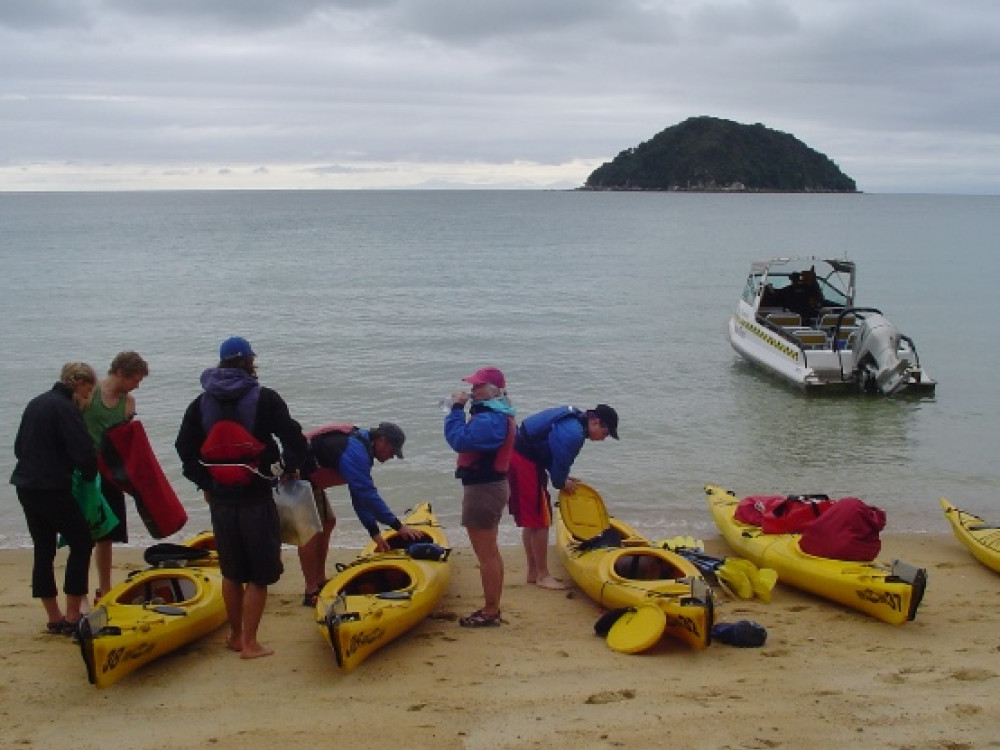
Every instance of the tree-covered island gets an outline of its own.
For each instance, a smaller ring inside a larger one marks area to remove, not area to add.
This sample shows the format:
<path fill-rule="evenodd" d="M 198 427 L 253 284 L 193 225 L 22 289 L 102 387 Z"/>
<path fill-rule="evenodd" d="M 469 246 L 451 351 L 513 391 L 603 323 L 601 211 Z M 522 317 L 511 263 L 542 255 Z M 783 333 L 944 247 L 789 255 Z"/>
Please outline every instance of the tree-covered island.
<path fill-rule="evenodd" d="M 690 118 L 657 134 L 650 140 L 623 151 L 590 174 L 582 190 L 643 190 L 757 192 L 857 192 L 855 181 L 843 173 L 831 159 L 807 146 L 792 135 L 768 128 L 759 123 L 747 125 L 708 116 Z"/>

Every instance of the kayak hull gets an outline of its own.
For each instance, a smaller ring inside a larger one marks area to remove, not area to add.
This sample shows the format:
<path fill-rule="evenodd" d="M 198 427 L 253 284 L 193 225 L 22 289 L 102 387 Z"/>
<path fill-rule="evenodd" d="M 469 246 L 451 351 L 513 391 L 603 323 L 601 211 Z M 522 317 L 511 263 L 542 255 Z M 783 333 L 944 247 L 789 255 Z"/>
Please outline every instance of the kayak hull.
<path fill-rule="evenodd" d="M 99 601 L 94 610 L 82 619 L 78 633 L 79 643 L 90 682 L 100 688 L 112 685 L 137 669 L 219 628 L 226 620 L 221 574 L 214 568 L 153 568 L 134 572 L 127 580 L 108 591 Z"/>
<path fill-rule="evenodd" d="M 739 500 L 733 493 L 714 485 L 705 485 L 708 506 L 716 525 L 729 546 L 740 556 L 750 560 L 761 568 L 771 568 L 777 572 L 779 582 L 806 591 L 893 624 L 899 625 L 914 619 L 925 590 L 927 578 L 926 571 L 898 560 L 888 563 L 876 560 L 871 562 L 845 561 L 813 556 L 802 551 L 799 546 L 800 534 L 764 534 L 759 527 L 741 523 L 734 516 Z"/>
<path fill-rule="evenodd" d="M 710 589 L 695 566 L 680 555 L 652 545 L 625 522 L 607 516 L 600 494 L 579 482 L 574 493 L 560 492 L 556 528 L 556 543 L 558 554 L 567 572 L 577 586 L 596 602 L 605 608 L 636 608 L 653 602 L 666 616 L 665 634 L 693 649 L 704 649 L 710 644 L 715 605 Z M 615 533 L 609 538 L 621 538 L 620 546 L 596 546 L 587 548 L 588 531 L 571 531 L 578 519 L 597 519 L 592 530 L 606 522 Z"/>
<path fill-rule="evenodd" d="M 422 503 L 402 521 L 408 526 L 419 529 L 425 535 L 421 541 L 425 547 L 433 545 L 444 553 L 439 559 L 421 559 L 407 552 L 404 547 L 415 549 L 393 532 L 386 534 L 386 540 L 394 549 L 386 553 L 378 553 L 371 542 L 356 560 L 342 570 L 325 585 L 318 596 L 315 613 L 319 632 L 333 650 L 339 668 L 348 673 L 377 651 L 405 634 L 431 614 L 443 596 L 450 579 L 450 563 L 446 537 L 428 503 Z"/>
<path fill-rule="evenodd" d="M 992 524 L 979 517 L 955 507 L 946 498 L 941 498 L 940 502 L 945 515 L 951 526 L 956 537 L 970 552 L 978 561 L 995 571 L 1000 572 L 1000 524 Z"/>

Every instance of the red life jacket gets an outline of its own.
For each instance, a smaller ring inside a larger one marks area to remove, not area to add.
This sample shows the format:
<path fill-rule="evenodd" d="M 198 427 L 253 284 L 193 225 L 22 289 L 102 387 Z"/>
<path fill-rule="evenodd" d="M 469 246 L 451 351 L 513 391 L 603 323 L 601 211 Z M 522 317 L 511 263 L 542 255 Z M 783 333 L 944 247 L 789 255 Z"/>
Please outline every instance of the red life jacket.
<path fill-rule="evenodd" d="M 259 475 L 259 460 L 266 446 L 251 433 L 252 422 L 259 396 L 259 386 L 251 389 L 236 402 L 220 401 L 207 393 L 203 394 L 201 403 L 203 423 L 207 434 L 200 451 L 201 462 L 217 483 L 229 486 L 249 486 Z"/>
<path fill-rule="evenodd" d="M 508 469 L 513 451 L 516 434 L 516 423 L 513 417 L 508 417 L 508 428 L 504 443 L 494 451 L 466 451 L 458 453 L 457 460 L 456 476 L 466 483 L 483 483 L 497 480 L 505 477 Z"/>
<path fill-rule="evenodd" d="M 309 482 L 318 489 L 325 489 L 329 487 L 342 485 L 346 482 L 335 465 L 345 449 L 350 436 L 357 431 L 357 427 L 350 423 L 333 423 L 307 431 L 305 435 L 312 451 L 312 459 L 316 467 L 307 477 Z M 321 465 L 312 446 L 313 440 L 329 434 L 344 435 L 344 440 L 334 447 L 331 456 L 324 452 L 324 463 Z"/>

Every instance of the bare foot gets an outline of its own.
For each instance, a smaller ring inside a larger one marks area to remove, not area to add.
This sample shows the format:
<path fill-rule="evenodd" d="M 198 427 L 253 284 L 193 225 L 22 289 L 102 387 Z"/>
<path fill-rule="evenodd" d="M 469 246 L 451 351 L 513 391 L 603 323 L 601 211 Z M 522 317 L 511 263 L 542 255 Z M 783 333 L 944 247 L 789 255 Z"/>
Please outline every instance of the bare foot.
<path fill-rule="evenodd" d="M 564 590 L 568 587 L 559 580 L 551 576 L 544 576 L 535 582 L 539 587 L 552 590 Z"/>
<path fill-rule="evenodd" d="M 231 650 L 238 652 L 242 652 L 243 648 L 242 646 L 241 639 L 235 636 L 230 635 L 226 640 L 226 647 Z"/>
<path fill-rule="evenodd" d="M 252 647 L 245 647 L 240 654 L 240 659 L 254 659 L 269 656 L 273 654 L 274 650 L 259 644 Z"/>

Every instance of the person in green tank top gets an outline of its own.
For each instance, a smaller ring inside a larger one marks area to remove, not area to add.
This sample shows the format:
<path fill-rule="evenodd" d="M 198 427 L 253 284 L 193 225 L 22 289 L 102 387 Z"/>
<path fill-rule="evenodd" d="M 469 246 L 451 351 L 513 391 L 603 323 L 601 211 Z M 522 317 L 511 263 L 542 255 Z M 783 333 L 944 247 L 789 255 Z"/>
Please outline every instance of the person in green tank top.
<path fill-rule="evenodd" d="M 136 351 L 123 351 L 118 354 L 111 363 L 106 377 L 99 382 L 84 413 L 84 421 L 98 452 L 101 448 L 102 436 L 108 428 L 133 418 L 136 412 L 135 400 L 132 393 L 149 373 L 148 365 Z M 94 555 L 98 578 L 98 586 L 95 597 L 95 601 L 111 588 L 112 542 L 124 543 L 128 541 L 125 511 L 126 507 L 124 494 L 108 480 L 101 483 L 102 491 L 119 523 L 110 533 L 96 541 Z"/>

